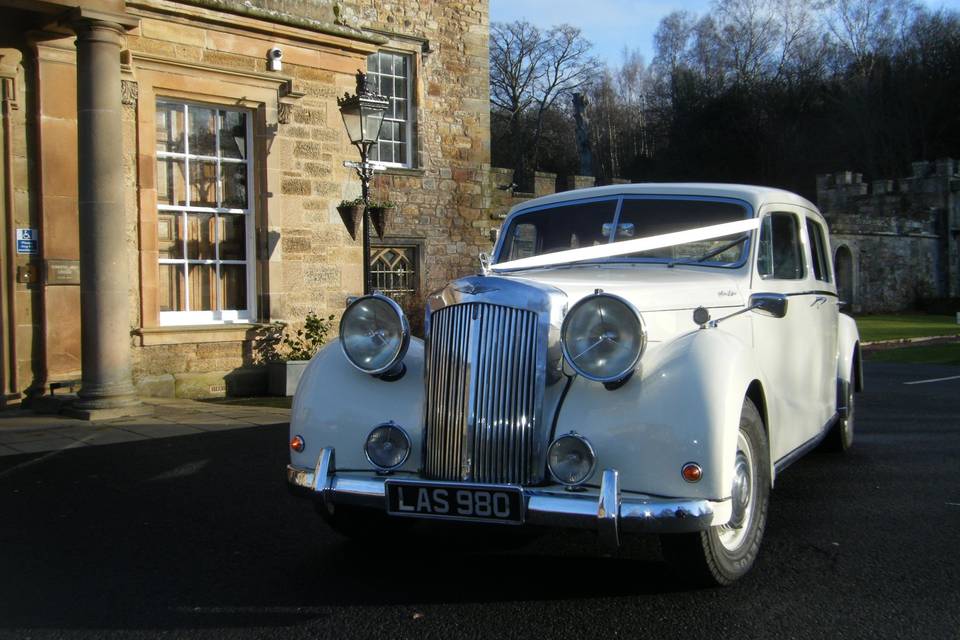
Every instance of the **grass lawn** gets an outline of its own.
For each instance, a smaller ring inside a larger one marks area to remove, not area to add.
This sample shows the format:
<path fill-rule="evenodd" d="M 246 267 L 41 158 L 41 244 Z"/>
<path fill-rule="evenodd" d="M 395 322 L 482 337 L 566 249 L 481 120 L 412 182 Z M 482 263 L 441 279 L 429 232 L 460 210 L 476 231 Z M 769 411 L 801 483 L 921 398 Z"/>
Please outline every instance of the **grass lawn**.
<path fill-rule="evenodd" d="M 258 396 L 256 397 L 226 398 L 202 400 L 205 402 L 238 406 L 266 407 L 291 409 L 293 397 Z"/>
<path fill-rule="evenodd" d="M 861 340 L 865 342 L 909 338 L 960 334 L 960 327 L 953 316 L 918 314 L 897 314 L 895 315 L 878 315 L 862 316 L 856 318 Z"/>
<path fill-rule="evenodd" d="M 919 364 L 931 364 L 960 365 L 960 343 L 897 348 L 870 351 L 863 353 L 868 361 Z"/>

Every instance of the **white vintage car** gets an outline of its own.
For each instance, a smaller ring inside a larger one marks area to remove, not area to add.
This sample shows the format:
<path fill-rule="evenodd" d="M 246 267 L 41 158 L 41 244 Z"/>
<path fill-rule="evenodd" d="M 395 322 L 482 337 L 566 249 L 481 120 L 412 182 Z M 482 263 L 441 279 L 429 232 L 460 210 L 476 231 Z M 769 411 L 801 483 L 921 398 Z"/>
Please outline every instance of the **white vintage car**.
<path fill-rule="evenodd" d="M 638 184 L 591 188 L 534 199 L 514 207 L 504 223 L 492 258 L 484 261 L 481 274 L 458 279 L 428 297 L 424 341 L 412 337 L 400 306 L 378 293 L 353 300 L 342 315 L 339 339 L 317 354 L 304 374 L 293 404 L 288 482 L 295 493 L 311 497 L 334 528 L 355 535 L 406 518 L 456 520 L 476 526 L 517 525 L 595 530 L 603 543 L 615 548 L 625 533 L 660 533 L 664 555 L 694 581 L 728 584 L 748 571 L 756 558 L 765 526 L 769 492 L 780 471 L 822 441 L 843 452 L 853 438 L 853 391 L 863 388 L 858 335 L 854 320 L 840 313 L 826 224 L 814 205 L 795 194 L 771 188 L 718 184 Z"/>

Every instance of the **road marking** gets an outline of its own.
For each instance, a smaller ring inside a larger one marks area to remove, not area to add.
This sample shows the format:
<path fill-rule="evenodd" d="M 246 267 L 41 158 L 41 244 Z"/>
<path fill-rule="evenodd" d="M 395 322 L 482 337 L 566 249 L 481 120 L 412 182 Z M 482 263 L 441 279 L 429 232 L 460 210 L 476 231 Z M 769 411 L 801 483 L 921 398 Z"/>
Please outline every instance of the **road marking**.
<path fill-rule="evenodd" d="M 58 455 L 67 450 L 78 448 L 96 436 L 100 432 L 95 432 L 75 442 L 56 450 L 50 451 L 39 457 L 35 458 L 14 466 L 0 473 L 0 478 L 6 477 L 18 471 L 40 463 Z"/>
<path fill-rule="evenodd" d="M 948 502 L 944 503 L 949 506 L 960 507 L 960 503 Z"/>
<path fill-rule="evenodd" d="M 923 380 L 907 382 L 902 384 L 909 385 L 924 384 L 929 383 L 945 381 L 960 379 L 960 375 L 954 376 L 932 379 Z"/>

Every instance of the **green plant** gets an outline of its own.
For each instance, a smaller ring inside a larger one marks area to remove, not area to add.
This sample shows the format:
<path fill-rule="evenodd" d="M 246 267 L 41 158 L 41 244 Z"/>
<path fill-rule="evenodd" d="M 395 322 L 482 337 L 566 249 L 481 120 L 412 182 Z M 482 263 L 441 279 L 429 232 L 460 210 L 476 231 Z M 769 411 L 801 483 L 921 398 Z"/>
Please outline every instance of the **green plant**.
<path fill-rule="evenodd" d="M 339 207 L 345 207 L 364 206 L 364 202 L 362 197 L 358 197 L 351 200 L 342 200 L 338 206 Z"/>
<path fill-rule="evenodd" d="M 381 208 L 385 209 L 390 208 L 395 208 L 398 206 L 393 202 L 388 200 L 386 201 L 374 201 L 370 203 L 370 208 Z"/>
<path fill-rule="evenodd" d="M 335 316 L 331 315 L 324 320 L 313 312 L 309 312 L 305 319 L 304 326 L 293 333 L 282 323 L 277 323 L 284 328 L 279 342 L 285 349 L 285 353 L 279 355 L 286 360 L 309 360 L 325 343 L 328 335 L 331 330 Z"/>

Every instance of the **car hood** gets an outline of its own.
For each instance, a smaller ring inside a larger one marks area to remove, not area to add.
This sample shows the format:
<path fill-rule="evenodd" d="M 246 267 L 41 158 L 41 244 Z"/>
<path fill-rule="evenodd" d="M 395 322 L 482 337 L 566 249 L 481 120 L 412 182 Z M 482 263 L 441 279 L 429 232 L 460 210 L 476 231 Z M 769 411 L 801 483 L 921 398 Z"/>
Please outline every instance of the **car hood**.
<path fill-rule="evenodd" d="M 668 267 L 664 264 L 612 264 L 608 263 L 539 269 L 500 275 L 512 279 L 532 281 L 552 286 L 566 293 L 570 305 L 600 289 L 607 293 L 618 295 L 630 301 L 641 312 L 651 312 L 691 310 L 701 306 L 708 308 L 740 307 L 745 304 L 745 284 L 740 272 L 682 265 Z"/>

